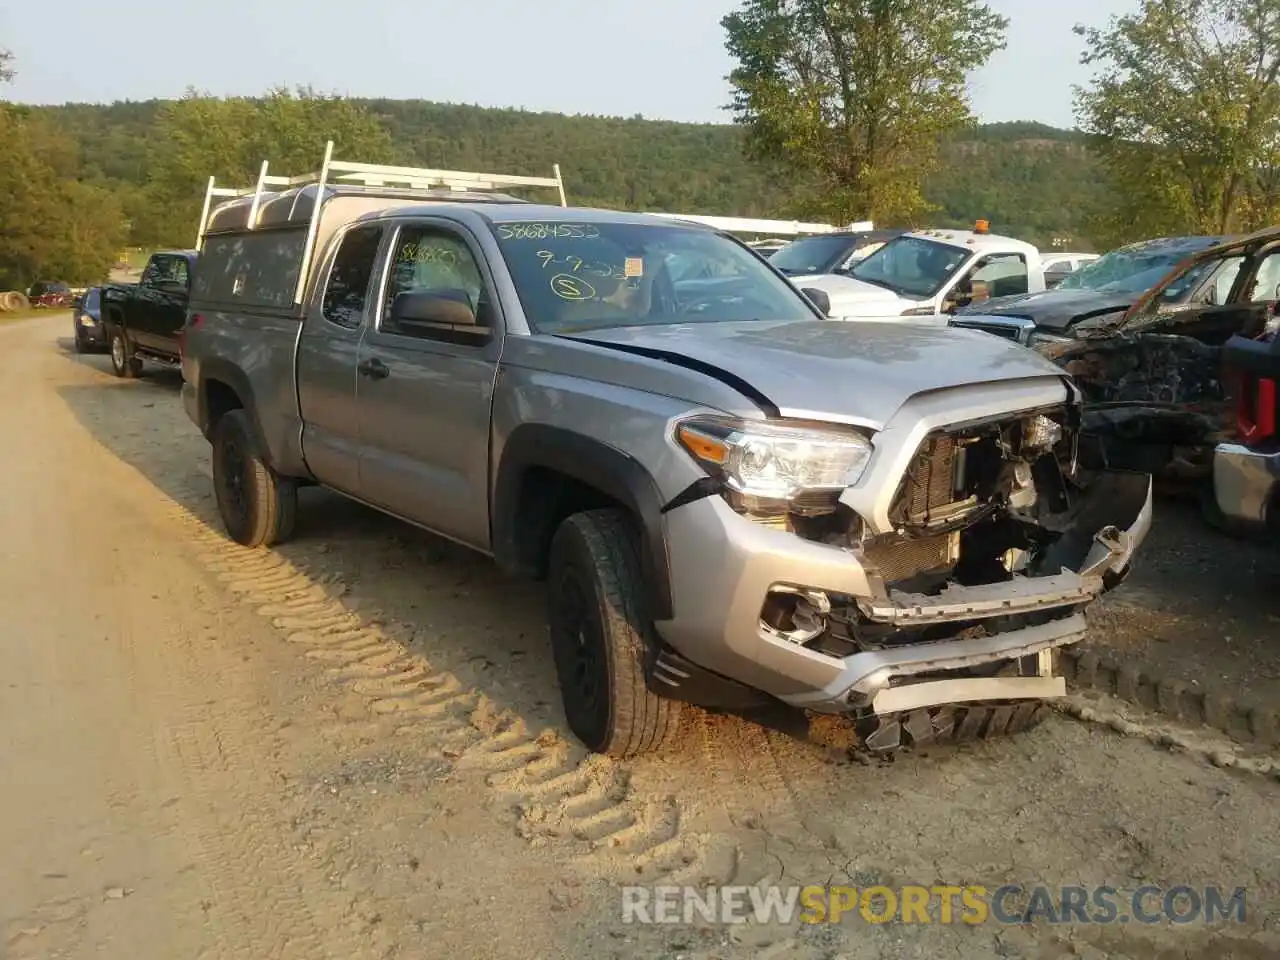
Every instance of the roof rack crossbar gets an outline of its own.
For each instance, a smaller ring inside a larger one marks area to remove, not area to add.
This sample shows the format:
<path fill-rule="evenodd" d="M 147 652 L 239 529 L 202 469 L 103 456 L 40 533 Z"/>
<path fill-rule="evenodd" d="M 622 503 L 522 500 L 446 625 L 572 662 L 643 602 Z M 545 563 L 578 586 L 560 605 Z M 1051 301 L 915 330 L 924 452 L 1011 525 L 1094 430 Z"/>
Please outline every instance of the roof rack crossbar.
<path fill-rule="evenodd" d="M 371 186 L 383 186 L 403 184 L 451 187 L 455 189 L 495 189 L 501 187 L 548 187 L 561 188 L 562 182 L 559 176 L 545 177 L 494 174 L 396 166 L 343 161 L 334 161 L 329 168 L 335 180 L 364 183 Z"/>

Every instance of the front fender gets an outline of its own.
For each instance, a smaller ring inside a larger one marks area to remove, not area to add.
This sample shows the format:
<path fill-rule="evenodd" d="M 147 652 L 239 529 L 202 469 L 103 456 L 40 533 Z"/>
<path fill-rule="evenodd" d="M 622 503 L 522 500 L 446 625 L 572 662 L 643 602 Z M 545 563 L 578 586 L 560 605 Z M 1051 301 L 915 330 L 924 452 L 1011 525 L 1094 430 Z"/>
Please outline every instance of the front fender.
<path fill-rule="evenodd" d="M 518 529 L 520 496 L 527 470 L 540 467 L 558 472 L 603 493 L 630 511 L 639 527 L 642 568 L 647 582 L 653 620 L 666 620 L 672 616 L 670 568 L 660 489 L 651 474 L 639 461 L 620 450 L 601 441 L 564 428 L 534 423 L 519 424 L 506 439 L 494 482 L 491 503 L 493 553 L 502 567 L 510 572 L 527 570 L 532 560 L 521 555 Z"/>

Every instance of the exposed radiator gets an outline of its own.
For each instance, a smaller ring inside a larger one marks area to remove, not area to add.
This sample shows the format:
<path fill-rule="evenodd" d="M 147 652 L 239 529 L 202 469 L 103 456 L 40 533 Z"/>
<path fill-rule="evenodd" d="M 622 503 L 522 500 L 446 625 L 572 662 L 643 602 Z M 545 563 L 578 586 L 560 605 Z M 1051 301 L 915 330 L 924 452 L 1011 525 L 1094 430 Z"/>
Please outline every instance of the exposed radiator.
<path fill-rule="evenodd" d="M 912 466 L 907 494 L 908 518 L 916 522 L 926 519 L 930 511 L 950 504 L 955 498 L 955 469 L 956 447 L 953 438 L 943 433 L 927 439 L 918 452 Z"/>
<path fill-rule="evenodd" d="M 943 570 L 949 567 L 953 561 L 950 549 L 951 535 L 944 535 L 919 539 L 906 539 L 893 535 L 863 544 L 863 554 L 867 561 L 875 566 L 886 583 L 893 583 L 918 574 Z"/>

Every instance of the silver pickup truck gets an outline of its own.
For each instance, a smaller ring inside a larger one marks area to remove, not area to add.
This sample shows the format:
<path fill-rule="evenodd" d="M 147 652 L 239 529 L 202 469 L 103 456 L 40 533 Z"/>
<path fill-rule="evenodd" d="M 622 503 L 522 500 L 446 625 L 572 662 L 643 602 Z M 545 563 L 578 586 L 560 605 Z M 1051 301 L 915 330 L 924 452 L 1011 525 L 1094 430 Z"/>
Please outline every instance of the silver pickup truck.
<path fill-rule="evenodd" d="M 1075 463 L 1079 394 L 1061 371 L 1029 350 L 979 332 L 826 321 L 815 303 L 739 241 L 708 226 L 643 215 L 519 202 L 479 192 L 446 195 L 405 174 L 413 190 L 319 182 L 232 200 L 208 214 L 184 344 L 184 404 L 211 444 L 216 500 L 229 535 L 243 545 L 271 545 L 290 535 L 299 484 L 316 483 L 494 557 L 502 570 L 546 579 L 551 645 L 569 726 L 591 750 L 622 757 L 657 748 L 675 729 L 683 703 L 740 711 L 771 703 L 851 716 L 867 749 L 1000 734 L 1032 725 L 1065 687 L 1054 671 L 1054 650 L 1085 636 L 1084 607 L 1123 579 L 1151 521 L 1150 477 L 1118 471 L 1085 476 Z M 672 281 L 674 266 L 694 262 L 698 280 Z"/>

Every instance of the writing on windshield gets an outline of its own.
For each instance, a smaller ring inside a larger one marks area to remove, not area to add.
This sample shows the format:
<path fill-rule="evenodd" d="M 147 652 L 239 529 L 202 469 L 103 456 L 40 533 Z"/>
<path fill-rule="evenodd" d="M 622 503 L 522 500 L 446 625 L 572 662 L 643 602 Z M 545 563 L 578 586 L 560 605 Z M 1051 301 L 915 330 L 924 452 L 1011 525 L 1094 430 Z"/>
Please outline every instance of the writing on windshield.
<path fill-rule="evenodd" d="M 795 289 L 741 245 L 715 232 L 680 226 L 601 222 L 562 224 L 498 223 L 493 229 L 529 322 L 540 333 L 569 333 L 602 327 L 696 322 L 817 319 Z"/>
<path fill-rule="evenodd" d="M 938 293 L 969 258 L 970 252 L 965 249 L 915 236 L 903 236 L 891 240 L 867 256 L 849 271 L 854 278 L 889 290 L 907 299 L 928 299 Z"/>

